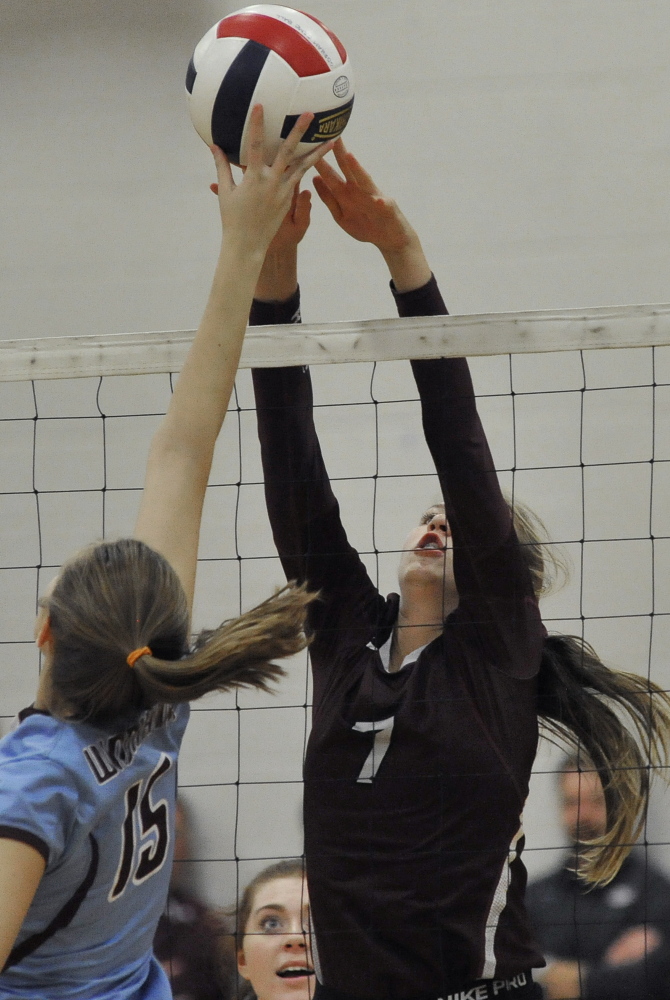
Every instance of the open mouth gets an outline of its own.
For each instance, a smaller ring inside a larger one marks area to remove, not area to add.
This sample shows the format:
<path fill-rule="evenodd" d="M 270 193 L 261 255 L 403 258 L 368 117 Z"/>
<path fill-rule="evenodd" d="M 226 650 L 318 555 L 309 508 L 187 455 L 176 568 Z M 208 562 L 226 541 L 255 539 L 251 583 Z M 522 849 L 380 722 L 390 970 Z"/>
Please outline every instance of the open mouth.
<path fill-rule="evenodd" d="M 439 536 L 434 533 L 427 533 L 421 540 L 415 551 L 435 551 L 444 552 L 446 547 L 441 544 Z"/>
<path fill-rule="evenodd" d="M 280 970 L 275 974 L 283 979 L 295 979 L 308 977 L 314 975 L 314 972 L 311 968 L 302 966 L 289 966 Z"/>

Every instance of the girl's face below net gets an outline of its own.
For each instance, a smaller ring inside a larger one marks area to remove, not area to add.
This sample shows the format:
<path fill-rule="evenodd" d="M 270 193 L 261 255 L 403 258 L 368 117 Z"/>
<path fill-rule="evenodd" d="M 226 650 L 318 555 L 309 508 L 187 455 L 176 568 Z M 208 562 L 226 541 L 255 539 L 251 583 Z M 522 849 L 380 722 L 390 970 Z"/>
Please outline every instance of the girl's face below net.
<path fill-rule="evenodd" d="M 403 584 L 421 584 L 441 590 L 451 590 L 454 585 L 452 559 L 453 554 L 452 549 L 451 532 L 442 505 L 434 505 L 425 512 L 417 526 L 410 531 L 403 544 L 398 573 L 399 582 L 402 590 Z"/>
<path fill-rule="evenodd" d="M 314 992 L 315 981 L 309 932 L 309 905 L 306 882 L 298 876 L 276 878 L 259 886 L 255 893 L 241 948 L 238 954 L 238 968 L 241 975 L 250 982 L 259 1000 L 310 1000 Z"/>

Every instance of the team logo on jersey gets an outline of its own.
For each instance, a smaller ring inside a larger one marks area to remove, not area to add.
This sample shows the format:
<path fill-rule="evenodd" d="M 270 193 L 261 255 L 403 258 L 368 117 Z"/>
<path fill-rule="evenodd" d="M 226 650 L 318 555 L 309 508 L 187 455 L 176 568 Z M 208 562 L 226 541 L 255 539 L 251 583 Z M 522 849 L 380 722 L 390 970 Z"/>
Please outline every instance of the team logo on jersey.
<path fill-rule="evenodd" d="M 83 751 L 84 756 L 97 781 L 101 785 L 110 780 L 130 765 L 140 745 L 149 734 L 177 718 L 173 705 L 160 704 L 142 713 L 136 725 L 86 747 Z"/>

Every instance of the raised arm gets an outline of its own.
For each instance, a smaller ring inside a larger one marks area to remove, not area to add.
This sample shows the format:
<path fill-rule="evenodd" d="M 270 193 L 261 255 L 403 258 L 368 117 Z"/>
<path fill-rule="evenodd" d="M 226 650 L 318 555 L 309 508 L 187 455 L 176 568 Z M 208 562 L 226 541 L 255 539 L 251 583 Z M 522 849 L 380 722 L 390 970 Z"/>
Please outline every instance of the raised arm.
<path fill-rule="evenodd" d="M 309 608 L 310 627 L 318 632 L 326 619 L 331 626 L 346 607 L 348 624 L 362 616 L 369 622 L 381 620 L 384 606 L 358 555 L 348 542 L 323 460 L 313 419 L 312 385 L 308 369 L 301 367 L 254 370 L 253 375 L 264 474 L 266 503 L 275 541 L 287 578 L 307 583 L 321 594 L 321 599 Z M 258 282 L 250 319 L 251 325 L 299 322 L 300 318 L 297 272 L 297 248 L 309 225 L 310 211 L 310 191 L 295 194 L 291 208 L 268 251 Z"/>
<path fill-rule="evenodd" d="M 454 575 L 459 597 L 459 610 L 478 623 L 482 639 L 495 647 L 496 660 L 515 669 L 537 668 L 536 656 L 528 656 L 526 623 L 518 625 L 527 613 L 535 623 L 538 617 L 527 568 L 514 533 L 511 512 L 501 492 L 492 459 L 479 417 L 467 362 L 463 357 L 411 362 L 421 401 L 424 432 L 441 484 L 454 550 Z M 314 186 L 336 221 L 353 238 L 376 245 L 389 267 L 394 294 L 401 317 L 447 313 L 417 235 L 394 201 L 385 197 L 340 140 L 334 150 L 340 174 L 325 160 L 318 165 Z"/>
<path fill-rule="evenodd" d="M 215 148 L 223 240 L 208 303 L 167 412 L 153 440 L 148 461 L 145 485 L 135 535 L 166 557 L 178 573 L 188 599 L 192 603 L 201 512 L 214 447 L 231 394 L 253 291 L 268 247 L 291 202 L 294 188 L 302 176 L 330 147 L 323 146 L 298 161 L 293 153 L 312 116 L 303 114 L 270 167 L 263 163 L 263 110 L 258 106 L 252 113 L 252 155 L 244 180 L 236 187 L 226 157 Z M 3 769 L 3 802 L 33 802 L 33 810 L 25 806 L 20 823 L 3 808 L 4 826 L 0 825 L 0 896 L 5 904 L 0 911 L 0 971 L 4 967 L 30 906 L 45 869 L 46 828 L 49 821 L 60 837 L 67 794 L 77 795 L 75 782 L 61 781 L 61 765 L 55 757 L 56 784 L 44 781 L 44 761 L 21 775 L 20 796 L 10 787 Z M 233 676 L 237 684 L 248 666 L 247 682 L 257 685 L 272 674 L 266 661 L 268 644 L 265 634 L 259 630 L 251 659 L 252 640 L 245 637 L 250 660 L 240 668 L 240 639 L 233 645 L 239 659 L 231 653 L 228 666 L 223 652 L 226 640 L 218 645 L 212 660 L 206 661 L 209 688 L 224 687 Z M 189 674 L 184 660 L 175 661 L 175 674 L 161 675 L 160 659 L 155 673 L 141 673 L 157 685 L 149 690 L 154 700 L 159 680 L 168 695 L 174 692 L 173 679 L 182 668 L 181 681 Z M 53 649 L 48 618 L 42 619 L 41 644 L 52 646 L 48 654 L 52 664 Z M 182 683 L 179 700 L 201 693 L 190 677 L 189 695 Z M 287 640 L 296 636 L 295 621 L 276 620 L 286 626 Z M 37 782 L 37 797 L 31 798 L 30 780 Z M 49 801 L 44 789 L 59 788 Z M 282 634 L 272 638 L 276 649 L 282 642 Z M 127 662 L 122 658 L 124 676 L 128 673 Z M 39 826 L 39 834 L 31 828 L 31 822 Z M 99 669 L 109 672 L 108 662 Z"/>
<path fill-rule="evenodd" d="M 214 149 L 218 180 L 218 194 L 223 232 L 221 248 L 207 305 L 166 414 L 151 444 L 144 489 L 135 535 L 165 556 L 177 571 L 191 605 L 193 596 L 201 514 L 215 444 L 227 409 L 237 369 L 252 296 L 269 245 L 291 202 L 294 189 L 306 171 L 328 150 L 326 145 L 298 161 L 294 151 L 312 116 L 302 115 L 270 167 L 263 162 L 263 110 L 257 105 L 251 119 L 252 140 L 249 165 L 239 186 L 234 183 L 231 168 L 221 150 Z"/>

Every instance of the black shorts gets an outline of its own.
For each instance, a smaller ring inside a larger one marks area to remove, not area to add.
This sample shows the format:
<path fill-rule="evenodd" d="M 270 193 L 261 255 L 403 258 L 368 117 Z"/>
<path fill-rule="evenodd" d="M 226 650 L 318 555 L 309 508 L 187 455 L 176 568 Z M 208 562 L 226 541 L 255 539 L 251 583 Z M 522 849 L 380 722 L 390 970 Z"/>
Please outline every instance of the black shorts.
<path fill-rule="evenodd" d="M 401 1000 L 542 1000 L 543 992 L 539 984 L 533 982 L 532 972 L 522 972 L 510 979 L 491 979 L 479 980 L 460 986 L 456 989 L 450 988 L 438 995 L 425 995 L 405 998 Z M 362 1000 L 360 998 L 323 985 L 317 982 L 313 1000 Z M 389 1000 L 385 996 L 374 1000 Z"/>

